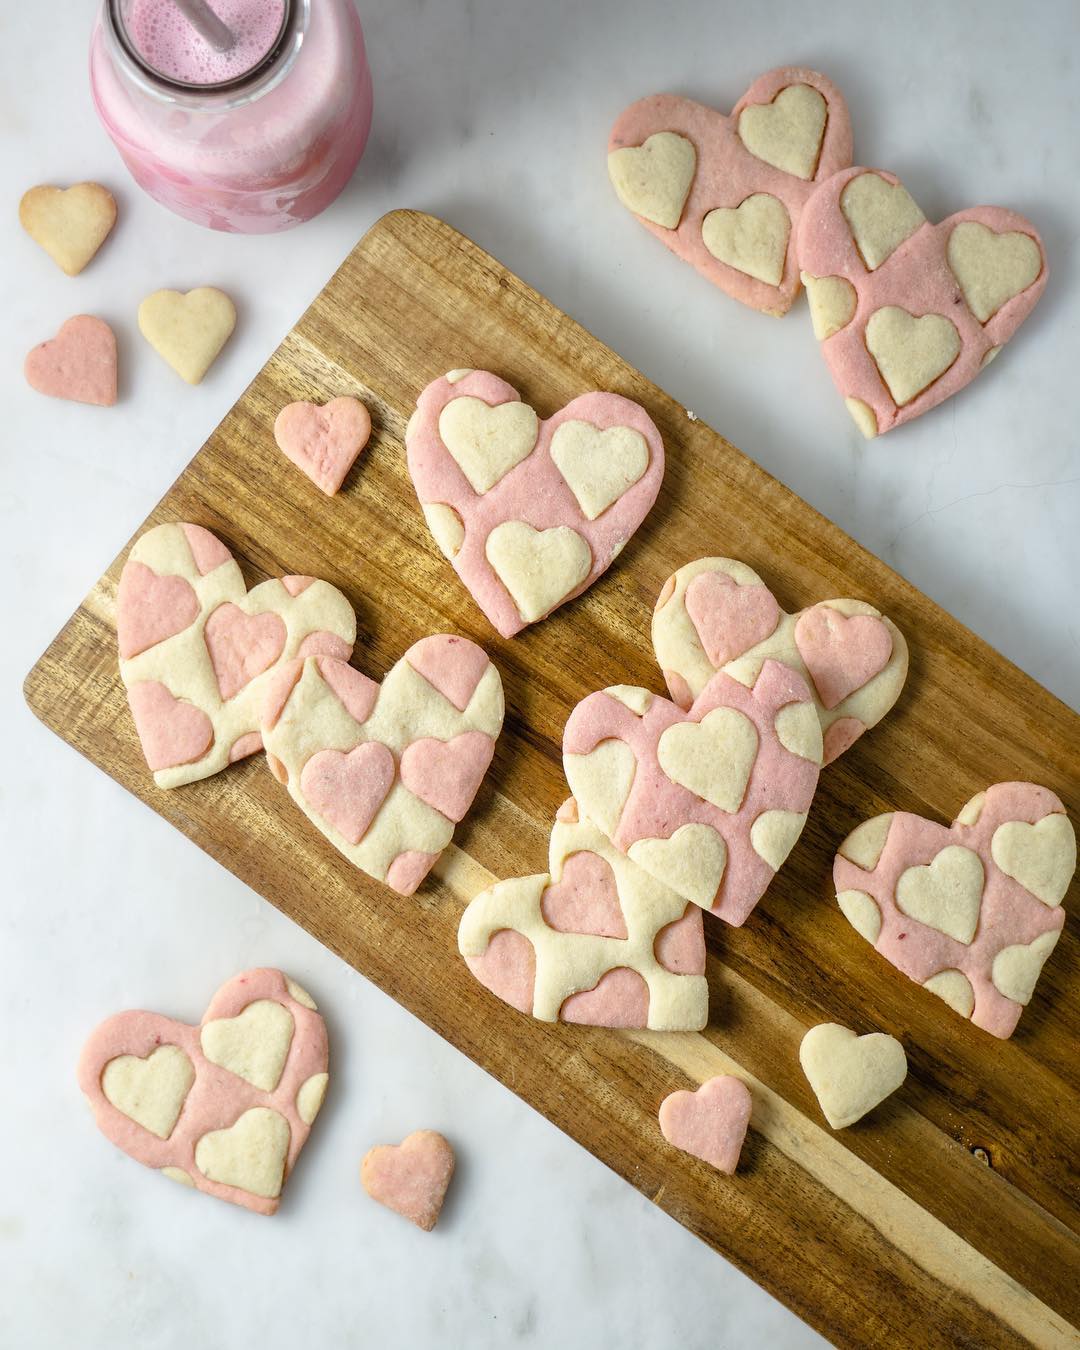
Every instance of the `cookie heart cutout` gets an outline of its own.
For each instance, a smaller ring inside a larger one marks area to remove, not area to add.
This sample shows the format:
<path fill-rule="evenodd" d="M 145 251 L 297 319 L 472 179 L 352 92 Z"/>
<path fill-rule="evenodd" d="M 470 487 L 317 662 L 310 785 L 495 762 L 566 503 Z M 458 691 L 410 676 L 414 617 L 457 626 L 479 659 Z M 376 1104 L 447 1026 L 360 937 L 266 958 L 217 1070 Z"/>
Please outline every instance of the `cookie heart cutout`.
<path fill-rule="evenodd" d="M 115 224 L 117 210 L 114 198 L 101 184 L 84 182 L 65 189 L 43 185 L 32 188 L 23 195 L 19 208 L 20 224 L 68 276 L 78 275 L 95 255 Z"/>
<path fill-rule="evenodd" d="M 138 311 L 138 324 L 141 333 L 162 358 L 188 383 L 199 384 L 234 330 L 236 319 L 235 305 L 225 293 L 215 288 L 202 286 L 185 293 L 167 289 L 157 291 L 142 301 Z"/>
<path fill-rule="evenodd" d="M 308 818 L 352 864 L 406 896 L 418 887 L 452 837 L 455 824 L 465 815 L 488 767 L 504 717 L 501 677 L 482 649 L 462 638 L 437 634 L 412 645 L 379 685 L 342 661 L 323 656 L 292 662 L 275 672 L 263 702 L 261 732 L 272 769 Z"/>
<path fill-rule="evenodd" d="M 580 817 L 573 799 L 561 808 L 550 838 L 549 873 L 499 882 L 475 898 L 465 910 L 459 928 L 459 949 L 477 980 L 510 1005 L 540 1020 L 617 1027 L 646 1027 L 657 1030 L 701 1030 L 709 1008 L 701 911 L 622 854 L 591 821 Z"/>
<path fill-rule="evenodd" d="M 424 1231 L 431 1231 L 437 1222 L 455 1167 L 455 1157 L 451 1145 L 440 1133 L 429 1130 L 412 1132 L 400 1145 L 378 1145 L 365 1155 L 361 1167 L 361 1180 L 366 1191 L 374 1200 L 406 1218 Z"/>
<path fill-rule="evenodd" d="M 24 375 L 31 387 L 48 396 L 100 406 L 113 406 L 117 400 L 117 344 L 111 328 L 101 319 L 88 315 L 79 315 L 65 321 L 55 336 L 32 349 L 24 361 Z"/>
<path fill-rule="evenodd" d="M 487 371 L 454 371 L 427 386 L 405 431 L 409 471 L 432 534 L 472 595 L 499 633 L 508 638 L 586 590 L 607 569 L 652 507 L 663 475 L 664 453 L 659 432 L 642 407 L 616 394 L 590 393 L 577 398 L 543 422 L 509 384 Z"/>
<path fill-rule="evenodd" d="M 858 932 L 896 967 L 976 1025 L 1003 1039 L 1011 1035 L 1065 920 L 1060 904 L 1076 866 L 1075 834 L 1059 799 L 1045 788 L 1027 783 L 1000 783 L 969 801 L 949 828 L 909 813 L 889 813 L 861 824 L 841 845 L 833 869 L 839 907 Z"/>
<path fill-rule="evenodd" d="M 969 208 L 931 225 L 897 178 L 883 171 L 849 167 L 818 186 L 799 226 L 796 244 L 815 329 L 826 363 L 853 419 L 867 438 L 881 434 L 929 410 L 969 383 L 1027 318 L 1046 285 L 1047 269 L 1041 238 L 1029 221 L 1000 207 Z"/>
<path fill-rule="evenodd" d="M 674 701 L 687 709 L 719 669 L 745 685 L 752 685 L 766 660 L 779 661 L 806 679 L 820 720 L 823 737 L 823 763 L 830 763 L 891 710 L 903 688 L 909 664 L 906 640 L 890 620 L 866 602 L 848 599 L 827 600 L 791 615 L 784 613 L 760 577 L 742 562 L 722 558 L 706 558 L 684 565 L 665 582 L 653 613 L 652 632 L 653 648 Z"/>
<path fill-rule="evenodd" d="M 328 1082 L 328 1045 L 325 1025 L 309 995 L 279 970 L 257 969 L 235 976 L 217 991 L 198 1027 L 149 1012 L 125 1012 L 107 1019 L 89 1037 L 78 1064 L 78 1080 L 102 1132 L 125 1153 L 176 1181 L 266 1215 L 276 1212 L 283 1184 L 294 1166 L 322 1103 Z"/>
<path fill-rule="evenodd" d="M 752 1100 L 750 1091 L 742 1081 L 732 1076 L 722 1075 L 709 1079 L 693 1092 L 679 1091 L 666 1096 L 659 1109 L 659 1123 L 664 1138 L 675 1147 L 700 1159 L 729 1176 L 735 1172 L 751 1116 Z"/>
<path fill-rule="evenodd" d="M 609 139 L 608 171 L 619 200 L 676 254 L 733 297 L 754 308 L 780 316 L 788 311 L 800 287 L 794 232 L 815 185 L 851 163 L 852 139 L 847 107 L 837 88 L 821 74 L 798 67 L 772 70 L 755 81 L 728 117 L 700 103 L 669 95 L 657 95 L 638 101 L 619 115 Z"/>
<path fill-rule="evenodd" d="M 355 615 L 346 597 L 326 582 L 296 575 L 267 581 L 248 591 L 240 569 L 227 548 L 209 531 L 191 524 L 165 524 L 151 529 L 136 542 L 121 573 L 117 596 L 117 632 L 121 674 L 146 759 L 159 787 L 171 788 L 211 776 L 237 760 L 260 750 L 259 706 L 269 677 L 281 664 L 316 652 L 348 660 L 356 634 Z"/>
<path fill-rule="evenodd" d="M 336 494 L 352 466 L 367 445 L 371 431 L 371 418 L 363 403 L 354 397 L 338 397 L 322 405 L 301 401 L 288 404 L 278 413 L 274 426 L 274 436 L 279 449 L 327 495 Z"/>
<path fill-rule="evenodd" d="M 680 896 L 736 925 L 743 923 L 800 835 L 818 779 L 822 747 L 820 724 L 804 679 L 775 660 L 765 660 L 749 688 L 724 672 L 715 674 L 688 711 L 645 690 L 616 687 L 589 696 L 574 708 L 564 730 L 563 757 L 567 780 L 582 811 L 609 837 L 616 848 Z"/>
<path fill-rule="evenodd" d="M 859 1036 L 848 1028 L 831 1023 L 814 1026 L 805 1035 L 800 1045 L 799 1057 L 802 1068 L 831 1127 L 835 1130 L 854 1124 L 902 1085 L 907 1076 L 907 1061 L 903 1046 L 893 1037 L 881 1032 Z"/>

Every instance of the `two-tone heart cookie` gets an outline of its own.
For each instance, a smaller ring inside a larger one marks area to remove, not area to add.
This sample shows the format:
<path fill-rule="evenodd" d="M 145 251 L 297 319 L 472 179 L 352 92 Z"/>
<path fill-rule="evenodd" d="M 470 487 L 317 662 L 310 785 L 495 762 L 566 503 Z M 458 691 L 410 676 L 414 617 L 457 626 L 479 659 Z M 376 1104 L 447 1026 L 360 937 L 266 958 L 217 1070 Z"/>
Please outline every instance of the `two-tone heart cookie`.
<path fill-rule="evenodd" d="M 346 597 L 325 581 L 295 575 L 267 581 L 248 591 L 240 568 L 225 545 L 202 526 L 169 523 L 152 528 L 135 543 L 121 574 L 117 599 L 117 631 L 121 673 L 145 757 L 159 787 L 170 788 L 203 779 L 262 748 L 259 727 L 261 701 L 268 676 L 282 663 L 315 653 L 348 660 L 356 635 L 355 613 Z"/>
<path fill-rule="evenodd" d="M 671 95 L 655 95 L 639 101 L 619 115 L 609 139 L 608 172 L 619 199 L 668 248 L 733 297 L 754 308 L 779 316 L 787 312 L 800 289 L 795 237 L 802 212 L 816 185 L 851 163 L 852 136 L 847 107 L 838 89 L 820 73 L 798 67 L 769 71 L 753 83 L 728 117 L 703 104 Z"/>
<path fill-rule="evenodd" d="M 984 368 L 1028 316 L 1046 285 L 1047 267 L 1041 238 L 1029 221 L 998 206 L 968 208 L 932 225 L 897 178 L 883 171 L 857 167 L 837 173 L 815 191 L 805 208 L 798 232 L 798 255 L 815 333 L 835 383 L 859 429 L 869 439 L 922 414 L 963 388 Z"/>
<path fill-rule="evenodd" d="M 838 903 L 850 923 L 893 965 L 978 1026 L 1003 1039 L 1011 1035 L 1064 925 L 1062 902 L 1076 867 L 1076 836 L 1059 798 L 1042 786 L 1017 782 L 996 784 L 969 801 L 949 828 L 907 812 L 888 813 L 863 823 L 842 842 L 833 867 Z"/>
<path fill-rule="evenodd" d="M 822 724 L 824 765 L 832 762 L 893 707 L 905 683 L 909 655 L 905 640 L 892 621 L 866 602 L 852 599 L 826 600 L 793 614 L 785 613 L 761 578 L 744 563 L 724 558 L 703 558 L 682 566 L 664 583 L 652 619 L 652 644 L 673 700 L 688 709 L 717 671 L 721 669 L 744 685 L 752 685 L 766 660 L 778 660 L 805 678 Z"/>
<path fill-rule="evenodd" d="M 642 688 L 618 686 L 588 696 L 574 708 L 563 732 L 563 760 L 567 780 L 583 814 L 596 823 L 617 849 L 681 896 L 737 926 L 744 922 L 801 834 L 817 783 L 822 759 L 822 730 L 810 692 L 801 676 L 776 660 L 766 660 L 749 688 L 722 671 L 713 676 L 688 711 Z"/>
<path fill-rule="evenodd" d="M 315 826 L 353 864 L 405 896 L 414 892 L 451 839 L 456 824 L 466 814 L 490 763 L 503 720 L 504 704 L 500 674 L 482 649 L 460 636 L 434 635 L 415 642 L 379 684 L 341 660 L 320 656 L 288 664 L 274 674 L 263 699 L 261 731 L 271 769 Z"/>
<path fill-rule="evenodd" d="M 641 406 L 617 394 L 596 392 L 577 397 L 545 421 L 503 380 L 487 371 L 454 371 L 426 386 L 406 430 L 408 468 L 434 539 L 493 626 L 508 638 L 583 592 L 607 570 L 653 505 L 664 473 L 664 449 L 658 429 Z"/>
<path fill-rule="evenodd" d="M 256 969 L 235 976 L 218 990 L 197 1028 L 153 1012 L 126 1012 L 111 1017 L 95 1030 L 82 1050 L 77 1076 L 101 1132 L 128 1155 L 172 1180 L 269 1216 L 277 1210 L 284 1182 L 291 1173 L 323 1101 L 328 1083 L 328 1044 L 325 1024 L 309 994 L 278 970 Z"/>
<path fill-rule="evenodd" d="M 475 897 L 464 912 L 459 929 L 459 949 L 476 978 L 509 1005 L 542 1021 L 674 1031 L 701 1029 L 707 1022 L 708 996 L 701 910 L 622 854 L 590 820 L 580 818 L 573 798 L 560 809 L 550 837 L 549 873 L 502 881 Z"/>

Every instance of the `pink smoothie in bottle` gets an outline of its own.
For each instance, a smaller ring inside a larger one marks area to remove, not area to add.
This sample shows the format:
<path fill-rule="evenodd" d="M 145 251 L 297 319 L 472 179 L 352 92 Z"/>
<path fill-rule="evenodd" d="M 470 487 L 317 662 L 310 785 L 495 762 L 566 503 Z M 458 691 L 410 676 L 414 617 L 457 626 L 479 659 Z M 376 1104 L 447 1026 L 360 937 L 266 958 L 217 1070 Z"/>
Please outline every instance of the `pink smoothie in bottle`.
<path fill-rule="evenodd" d="M 313 217 L 338 196 L 363 152 L 371 123 L 372 89 L 360 24 L 352 0 L 211 0 L 210 27 L 194 25 L 176 0 L 105 0 L 91 43 L 91 86 L 98 113 L 137 182 L 159 201 L 185 217 L 217 229 L 251 232 L 276 231 Z"/>

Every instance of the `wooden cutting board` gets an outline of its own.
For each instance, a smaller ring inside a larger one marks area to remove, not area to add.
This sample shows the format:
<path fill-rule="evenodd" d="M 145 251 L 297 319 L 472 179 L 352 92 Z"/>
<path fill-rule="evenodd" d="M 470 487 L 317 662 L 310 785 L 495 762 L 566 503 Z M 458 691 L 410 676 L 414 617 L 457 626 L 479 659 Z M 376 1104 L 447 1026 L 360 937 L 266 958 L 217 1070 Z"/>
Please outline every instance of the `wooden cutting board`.
<path fill-rule="evenodd" d="M 839 1345 L 1075 1345 L 1080 1306 L 1076 1179 L 1080 965 L 1075 918 L 1070 921 L 1012 1041 L 1000 1042 L 963 1021 L 880 959 L 842 918 L 829 888 L 833 850 L 858 821 L 893 807 L 948 821 L 974 793 L 997 780 L 1032 779 L 1056 791 L 1080 822 L 1080 719 L 463 236 L 421 213 L 394 212 L 362 240 L 145 523 L 191 520 L 220 534 L 255 581 L 280 572 L 324 576 L 351 597 L 360 618 L 356 665 L 379 678 L 415 639 L 436 631 L 460 632 L 484 644 L 504 676 L 508 717 L 487 782 L 432 879 L 407 899 L 357 873 L 309 825 L 258 757 L 203 783 L 170 792 L 156 789 L 141 757 L 116 669 L 115 591 L 125 548 L 29 675 L 26 698 L 44 723 Z M 681 563 L 708 553 L 739 557 L 760 572 L 788 610 L 831 596 L 863 596 L 888 612 L 909 638 L 913 669 L 898 708 L 823 776 L 805 834 L 750 920 L 736 931 L 706 916 L 712 1020 L 704 1034 L 624 1033 L 535 1023 L 490 997 L 455 954 L 461 906 L 491 880 L 545 870 L 549 823 L 568 792 L 559 763 L 562 724 L 585 694 L 616 682 L 664 688 L 649 643 L 650 612 L 663 581 Z M 510 642 L 495 637 L 429 536 L 406 473 L 403 432 L 418 392 L 435 376 L 462 365 L 496 370 L 544 415 L 593 387 L 640 400 L 661 428 L 669 461 L 657 507 L 613 568 L 587 595 Z M 808 1025 L 828 1020 L 901 1037 L 912 1065 L 906 1086 L 856 1128 L 831 1133 L 797 1064 L 798 1043 Z M 275 449 L 271 424 L 284 402 L 355 393 L 372 409 L 374 440 L 338 498 L 326 501 Z M 663 1143 L 655 1117 L 662 1096 L 719 1072 L 738 1072 L 754 1089 L 754 1115 L 738 1176 L 729 1180 Z"/>

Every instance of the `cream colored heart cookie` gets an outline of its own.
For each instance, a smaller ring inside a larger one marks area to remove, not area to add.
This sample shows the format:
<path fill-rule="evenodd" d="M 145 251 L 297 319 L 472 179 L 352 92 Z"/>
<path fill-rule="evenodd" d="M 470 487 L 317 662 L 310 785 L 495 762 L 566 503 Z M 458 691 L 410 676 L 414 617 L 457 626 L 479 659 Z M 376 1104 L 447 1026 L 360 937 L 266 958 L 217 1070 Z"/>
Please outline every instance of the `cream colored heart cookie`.
<path fill-rule="evenodd" d="M 117 214 L 116 203 L 111 193 L 99 183 L 83 182 L 66 189 L 43 185 L 32 188 L 23 195 L 19 208 L 20 224 L 68 276 L 74 276 L 81 272 L 95 255 L 113 228 Z"/>
<path fill-rule="evenodd" d="M 138 322 L 142 334 L 163 359 L 188 383 L 199 384 L 234 330 L 237 315 L 233 303 L 225 293 L 213 287 L 203 286 L 185 293 L 167 289 L 157 291 L 143 300 L 139 307 Z"/>
<path fill-rule="evenodd" d="M 805 1035 L 800 1045 L 800 1063 L 830 1126 L 836 1131 L 854 1124 L 902 1085 L 907 1075 L 907 1061 L 903 1046 L 893 1037 L 881 1032 L 861 1036 L 838 1024 L 828 1023 L 813 1027 Z"/>

